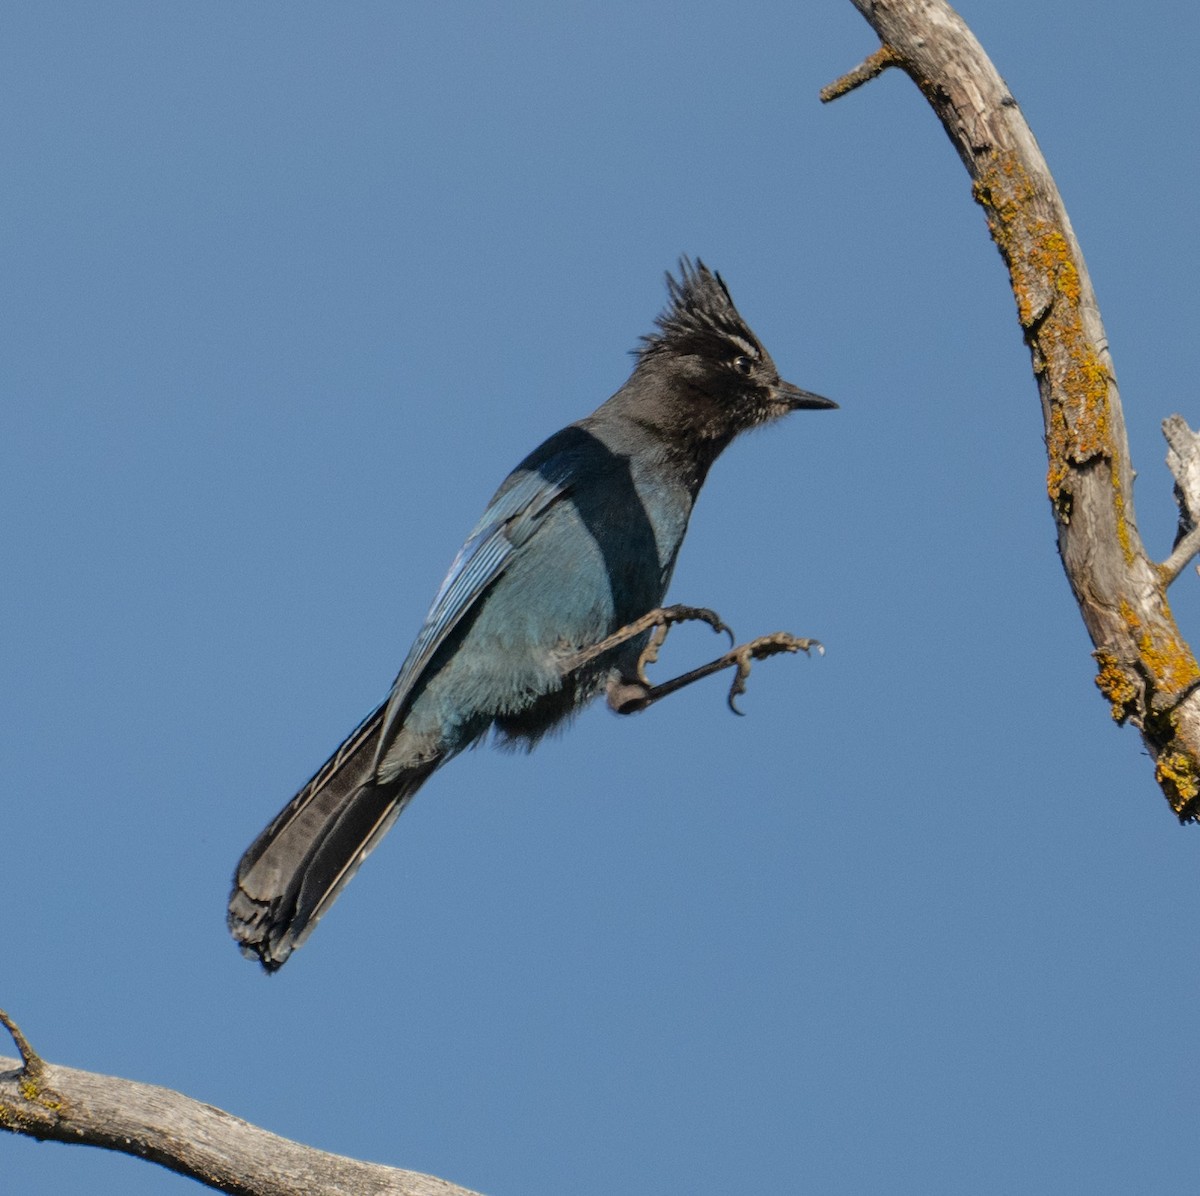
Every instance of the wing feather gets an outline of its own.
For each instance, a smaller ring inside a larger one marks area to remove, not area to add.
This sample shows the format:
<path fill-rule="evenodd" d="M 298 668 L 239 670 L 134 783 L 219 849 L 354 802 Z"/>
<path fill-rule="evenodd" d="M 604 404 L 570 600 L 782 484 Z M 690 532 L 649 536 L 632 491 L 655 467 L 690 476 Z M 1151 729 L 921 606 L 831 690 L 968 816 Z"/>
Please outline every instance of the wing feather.
<path fill-rule="evenodd" d="M 573 454 L 563 452 L 543 462 L 537 469 L 519 471 L 498 493 L 458 553 L 438 591 L 422 627 L 398 675 L 386 703 L 375 758 L 375 767 L 383 759 L 401 725 L 413 690 L 438 648 L 505 570 L 514 552 L 534 534 L 549 508 L 567 492 Z"/>

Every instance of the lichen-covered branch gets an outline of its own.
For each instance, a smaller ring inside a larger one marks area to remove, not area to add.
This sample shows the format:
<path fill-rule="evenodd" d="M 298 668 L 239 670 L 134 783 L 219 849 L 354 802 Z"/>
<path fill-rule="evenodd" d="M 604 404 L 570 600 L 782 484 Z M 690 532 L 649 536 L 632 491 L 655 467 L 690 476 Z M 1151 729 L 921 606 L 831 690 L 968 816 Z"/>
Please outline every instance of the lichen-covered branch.
<path fill-rule="evenodd" d="M 1095 649 L 1097 683 L 1118 722 L 1137 725 L 1155 763 L 1157 780 L 1181 821 L 1200 819 L 1200 666 L 1176 624 L 1165 594 L 1172 575 L 1148 557 L 1135 522 L 1129 449 L 1111 356 L 1085 262 L 1048 166 L 1018 105 L 969 28 L 944 0 L 850 0 L 876 31 L 884 49 L 823 92 L 829 99 L 847 93 L 890 65 L 899 65 L 919 87 L 941 121 L 973 181 L 973 196 L 983 209 L 992 236 L 1006 264 L 1041 398 L 1048 454 L 1047 491 L 1056 523 L 1060 556 Z"/>
<path fill-rule="evenodd" d="M 8 1016 L 0 1010 L 0 1022 L 10 1030 L 22 1056 L 20 1060 L 0 1056 L 0 1129 L 41 1139 L 98 1146 L 151 1160 L 222 1192 L 248 1196 L 477 1196 L 467 1190 L 430 1176 L 329 1154 L 271 1134 L 223 1111 L 171 1090 L 128 1080 L 45 1063 L 35 1053 Z"/>

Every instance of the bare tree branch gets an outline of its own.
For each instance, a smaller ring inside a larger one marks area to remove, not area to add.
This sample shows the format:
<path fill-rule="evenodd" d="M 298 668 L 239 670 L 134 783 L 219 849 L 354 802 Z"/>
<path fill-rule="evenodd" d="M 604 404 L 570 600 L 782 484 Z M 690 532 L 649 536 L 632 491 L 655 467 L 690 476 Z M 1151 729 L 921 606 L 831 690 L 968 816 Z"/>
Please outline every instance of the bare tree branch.
<path fill-rule="evenodd" d="M 22 1059 L 0 1057 L 0 1129 L 45 1140 L 92 1145 L 135 1155 L 189 1176 L 214 1189 L 241 1196 L 478 1196 L 465 1189 L 430 1176 L 322 1152 L 267 1132 L 221 1110 L 166 1088 L 45 1063 L 33 1050 L 7 1014 L 0 1010 L 0 1021 L 12 1034 Z"/>
<path fill-rule="evenodd" d="M 1175 478 L 1175 495 L 1179 510 L 1179 527 L 1172 553 L 1162 566 L 1165 583 L 1169 585 L 1200 551 L 1200 434 L 1192 431 L 1182 417 L 1176 414 L 1163 421 L 1163 433 L 1168 443 L 1167 464 Z"/>
<path fill-rule="evenodd" d="M 826 100 L 844 95 L 891 65 L 899 65 L 919 87 L 941 121 L 973 181 L 973 197 L 983 207 L 992 236 L 1005 261 L 1040 392 L 1049 461 L 1047 488 L 1057 528 L 1060 556 L 1096 651 L 1097 683 L 1118 722 L 1137 725 L 1155 764 L 1156 779 L 1182 822 L 1200 819 L 1200 665 L 1178 630 L 1165 591 L 1197 546 L 1189 528 L 1164 566 L 1154 563 L 1143 546 L 1134 516 L 1129 447 L 1107 340 L 1086 266 L 1049 168 L 1015 100 L 966 24 L 944 0 L 850 0 L 880 37 L 883 49 L 821 93 Z"/>

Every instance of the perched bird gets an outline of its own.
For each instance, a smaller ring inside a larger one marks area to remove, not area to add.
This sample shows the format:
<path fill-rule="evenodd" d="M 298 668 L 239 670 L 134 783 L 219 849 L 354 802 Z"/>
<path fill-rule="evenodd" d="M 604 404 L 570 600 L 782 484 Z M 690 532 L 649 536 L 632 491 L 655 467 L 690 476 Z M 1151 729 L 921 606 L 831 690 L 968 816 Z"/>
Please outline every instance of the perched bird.
<path fill-rule="evenodd" d="M 728 631 L 715 613 L 699 608 L 661 606 L 699 489 L 714 461 L 737 434 L 798 409 L 834 408 L 837 404 L 781 380 L 773 361 L 736 309 L 721 276 L 684 257 L 677 279 L 667 274 L 669 303 L 642 341 L 628 382 L 592 414 L 554 434 L 521 462 L 500 487 L 453 563 L 389 694 L 255 840 L 238 865 L 229 907 L 228 926 L 244 953 L 274 972 L 300 944 L 427 778 L 441 765 L 492 730 L 502 741 L 530 745 L 603 691 L 616 712 L 631 713 L 705 675 L 735 666 L 730 702 L 742 690 L 751 660 L 816 644 L 783 633 L 762 637 L 672 681 L 652 686 L 645 674 L 672 623 L 696 618 Z"/>

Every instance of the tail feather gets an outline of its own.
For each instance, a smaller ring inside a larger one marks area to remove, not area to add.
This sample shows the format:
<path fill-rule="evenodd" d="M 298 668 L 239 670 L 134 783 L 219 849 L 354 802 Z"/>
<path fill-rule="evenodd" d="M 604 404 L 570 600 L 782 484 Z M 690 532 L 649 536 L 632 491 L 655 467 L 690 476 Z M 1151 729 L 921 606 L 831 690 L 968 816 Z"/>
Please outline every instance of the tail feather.
<path fill-rule="evenodd" d="M 229 904 L 228 925 L 247 958 L 258 958 L 267 971 L 276 971 L 305 939 L 440 760 L 426 761 L 383 784 L 375 783 L 375 753 L 385 708 L 376 708 L 250 846 L 238 865 Z"/>

